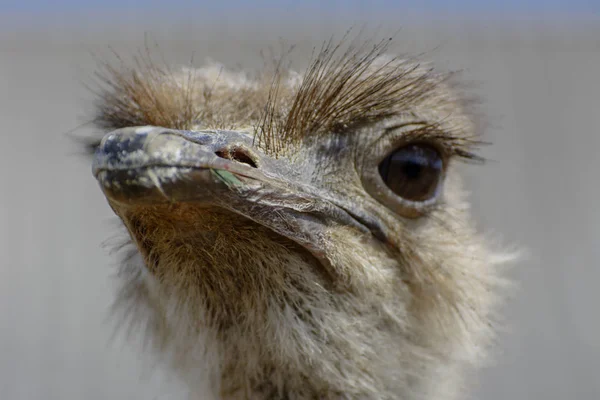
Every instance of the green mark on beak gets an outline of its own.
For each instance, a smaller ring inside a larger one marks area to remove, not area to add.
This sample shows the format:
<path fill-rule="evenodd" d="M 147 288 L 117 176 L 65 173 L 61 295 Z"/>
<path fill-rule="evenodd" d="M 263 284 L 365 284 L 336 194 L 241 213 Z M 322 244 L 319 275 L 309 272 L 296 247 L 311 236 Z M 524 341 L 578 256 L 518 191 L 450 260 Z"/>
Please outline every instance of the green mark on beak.
<path fill-rule="evenodd" d="M 228 187 L 233 186 L 238 186 L 242 184 L 242 183 L 235 175 L 228 171 L 219 169 L 220 170 L 214 169 L 210 169 L 211 173 L 218 179 L 226 184 Z"/>

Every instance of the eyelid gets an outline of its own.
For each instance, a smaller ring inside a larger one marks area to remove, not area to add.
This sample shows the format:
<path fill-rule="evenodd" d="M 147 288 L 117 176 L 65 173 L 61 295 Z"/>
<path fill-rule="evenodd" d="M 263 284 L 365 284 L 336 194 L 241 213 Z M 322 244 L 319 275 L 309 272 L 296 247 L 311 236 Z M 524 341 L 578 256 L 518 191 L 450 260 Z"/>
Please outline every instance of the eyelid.
<path fill-rule="evenodd" d="M 449 159 L 455 152 L 450 139 L 444 131 L 425 121 L 410 121 L 412 122 L 399 123 L 384 128 L 383 134 L 370 144 L 368 152 L 372 155 L 372 150 L 376 145 L 381 149 L 375 151 L 376 162 L 379 163 L 392 152 L 404 145 L 420 143 L 430 146 L 437 150 L 440 154 L 445 168 Z"/>

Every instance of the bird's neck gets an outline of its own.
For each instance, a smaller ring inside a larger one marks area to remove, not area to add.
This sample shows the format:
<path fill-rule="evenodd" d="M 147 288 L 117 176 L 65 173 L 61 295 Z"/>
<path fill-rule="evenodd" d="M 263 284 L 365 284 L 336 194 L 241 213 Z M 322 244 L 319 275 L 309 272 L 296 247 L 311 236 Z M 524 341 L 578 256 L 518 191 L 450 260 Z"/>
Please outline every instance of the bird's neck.
<path fill-rule="evenodd" d="M 122 293 L 126 309 L 135 309 L 139 319 L 139 308 L 148 310 L 147 327 L 161 353 L 169 355 L 171 364 L 198 393 L 213 393 L 216 399 L 252 398 L 257 400 L 279 398 L 312 399 L 366 398 L 395 399 L 405 393 L 411 393 L 421 380 L 410 371 L 422 370 L 425 377 L 428 367 L 420 353 L 437 360 L 437 355 L 423 353 L 409 329 L 412 322 L 409 309 L 411 293 L 404 283 L 396 261 L 386 256 L 375 258 L 368 252 L 357 251 L 362 243 L 352 241 L 351 236 L 337 238 L 336 242 L 348 245 L 332 254 L 338 264 L 360 278 L 350 281 L 350 290 L 332 290 L 321 272 L 319 262 L 305 250 L 265 228 L 233 216 L 201 210 L 169 209 L 157 209 L 134 218 L 124 219 L 145 261 L 144 273 L 142 279 L 134 278 Z"/>

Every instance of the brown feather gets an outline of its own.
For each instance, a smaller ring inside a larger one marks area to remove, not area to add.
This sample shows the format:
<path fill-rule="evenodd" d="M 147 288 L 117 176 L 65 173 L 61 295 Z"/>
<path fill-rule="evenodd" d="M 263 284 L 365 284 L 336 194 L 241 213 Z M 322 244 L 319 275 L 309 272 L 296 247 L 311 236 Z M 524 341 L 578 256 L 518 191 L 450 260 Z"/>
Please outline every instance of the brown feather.
<path fill-rule="evenodd" d="M 187 68 L 176 72 L 154 60 L 148 45 L 129 63 L 117 55 L 118 67 L 108 62 L 102 62 L 96 75 L 98 85 L 95 124 L 104 131 L 133 126 L 153 125 L 174 129 L 237 129 L 251 131 L 255 136 L 255 143 L 267 154 L 276 157 L 294 149 L 302 140 L 331 132 L 347 131 L 357 124 L 370 123 L 402 113 L 409 113 L 422 104 L 434 101 L 437 108 L 454 108 L 460 103 L 470 110 L 473 104 L 466 104 L 469 99 L 456 97 L 445 99 L 439 95 L 441 85 L 452 85 L 453 74 L 439 74 L 414 62 L 386 56 L 391 39 L 386 39 L 374 44 L 368 41 L 360 42 L 356 39 L 346 45 L 346 37 L 338 43 L 328 40 L 317 53 L 302 77 L 283 65 L 288 52 L 266 63 L 262 71 L 250 76 L 215 65 L 199 69 Z M 457 134 L 445 130 L 441 135 L 452 144 L 456 154 L 464 158 L 479 159 L 471 150 L 480 143 L 477 137 L 465 137 L 461 120 Z M 440 128 L 433 120 L 420 130 L 431 135 L 440 134 Z M 231 85 L 232 75 L 236 84 Z"/>

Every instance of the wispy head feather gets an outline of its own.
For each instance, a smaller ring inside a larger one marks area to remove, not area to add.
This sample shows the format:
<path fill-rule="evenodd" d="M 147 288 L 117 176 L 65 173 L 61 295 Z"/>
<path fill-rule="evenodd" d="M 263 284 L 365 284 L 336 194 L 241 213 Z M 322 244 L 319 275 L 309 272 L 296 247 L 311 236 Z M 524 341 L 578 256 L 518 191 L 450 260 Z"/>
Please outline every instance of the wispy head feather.
<path fill-rule="evenodd" d="M 415 62 L 387 56 L 391 38 L 375 43 L 370 41 L 348 40 L 347 34 L 340 42 L 329 40 L 316 50 L 305 73 L 301 75 L 286 66 L 285 61 L 288 52 L 266 63 L 261 71 L 252 75 L 239 71 L 226 70 L 222 65 L 212 62 L 201 68 L 184 68 L 174 71 L 167 64 L 154 62 L 149 46 L 135 56 L 130 64 L 117 55 L 118 65 L 102 62 L 97 75 L 99 86 L 95 123 L 104 131 L 131 126 L 151 125 L 177 129 L 231 129 L 246 130 L 255 134 L 255 143 L 267 153 L 276 157 L 308 137 L 347 130 L 356 125 L 376 121 L 402 113 L 409 113 L 421 103 L 434 99 L 438 108 L 459 104 L 459 99 L 440 96 L 439 87 L 447 82 L 452 74 L 440 74 Z"/>

